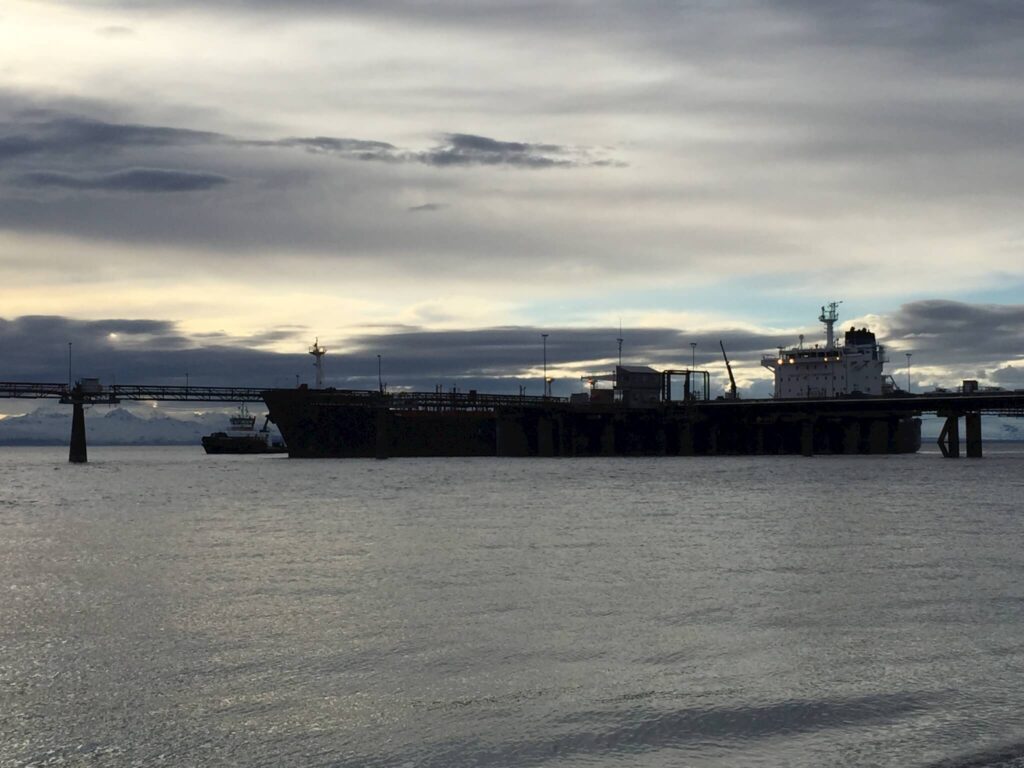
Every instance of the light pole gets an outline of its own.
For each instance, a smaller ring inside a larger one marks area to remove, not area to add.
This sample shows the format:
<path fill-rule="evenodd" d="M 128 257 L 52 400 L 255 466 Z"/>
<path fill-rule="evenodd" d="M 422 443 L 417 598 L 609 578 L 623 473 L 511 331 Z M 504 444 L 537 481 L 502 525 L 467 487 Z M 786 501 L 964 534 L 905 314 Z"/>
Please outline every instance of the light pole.
<path fill-rule="evenodd" d="M 908 352 L 904 354 L 906 354 L 907 362 L 907 390 L 909 394 L 911 391 L 911 373 L 910 362 L 912 353 Z"/>
<path fill-rule="evenodd" d="M 68 341 L 68 383 L 69 389 L 72 385 L 72 342 Z"/>
<path fill-rule="evenodd" d="M 378 373 L 378 382 L 379 392 L 383 395 L 383 387 L 381 371 L 381 355 L 377 353 Z"/>
<path fill-rule="evenodd" d="M 690 342 L 691 350 L 691 370 L 695 370 L 695 350 L 698 342 Z"/>
<path fill-rule="evenodd" d="M 547 398 L 548 394 L 547 363 L 546 356 L 546 347 L 549 334 L 542 332 L 543 352 L 543 396 Z"/>
<path fill-rule="evenodd" d="M 621 319 L 620 321 L 620 329 L 619 337 L 615 340 L 617 340 L 618 350 L 618 364 L 620 368 L 622 364 L 622 350 L 623 340 L 622 336 Z"/>

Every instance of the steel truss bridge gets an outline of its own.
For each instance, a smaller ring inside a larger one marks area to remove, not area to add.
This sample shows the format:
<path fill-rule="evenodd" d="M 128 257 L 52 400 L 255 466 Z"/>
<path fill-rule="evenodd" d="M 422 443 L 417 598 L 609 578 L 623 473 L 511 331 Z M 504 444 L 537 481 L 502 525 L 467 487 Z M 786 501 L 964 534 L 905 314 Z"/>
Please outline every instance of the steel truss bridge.
<path fill-rule="evenodd" d="M 71 386 L 65 383 L 40 383 L 0 382 L 0 398 L 45 399 L 59 399 L 62 403 L 113 404 L 123 401 L 215 402 L 263 402 L 262 393 L 266 388 L 173 386 L 135 385 L 107 385 L 92 387 L 79 385 Z"/>

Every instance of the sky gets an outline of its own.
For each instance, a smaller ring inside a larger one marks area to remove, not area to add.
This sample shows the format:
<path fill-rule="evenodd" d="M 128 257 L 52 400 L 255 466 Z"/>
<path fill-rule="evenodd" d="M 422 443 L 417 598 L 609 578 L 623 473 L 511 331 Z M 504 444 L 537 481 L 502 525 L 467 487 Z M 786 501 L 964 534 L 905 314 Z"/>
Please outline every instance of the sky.
<path fill-rule="evenodd" d="M 1024 387 L 1024 88 L 1024 5 L 1012 0 L 777 0 L 764 2 L 397 0 L 78 0 L 6 0 L 0 7 L 0 380 L 63 381 L 71 374 L 124 383 L 185 383 L 287 386 L 314 378 L 307 346 L 323 343 L 328 385 L 376 388 L 378 354 L 389 387 L 541 391 L 544 334 L 556 394 L 581 389 L 580 376 L 611 369 L 622 337 L 624 361 L 665 367 L 706 366 L 720 389 L 726 380 L 718 343 L 724 342 L 747 395 L 768 394 L 771 374 L 758 361 L 777 346 L 822 339 L 821 304 L 840 300 L 840 327 L 869 325 L 889 351 L 887 371 L 903 383 L 910 351 L 912 387 L 954 386 L 965 377 L 993 386 Z M 3 413 L 22 412 L 24 404 L 0 403 Z"/>

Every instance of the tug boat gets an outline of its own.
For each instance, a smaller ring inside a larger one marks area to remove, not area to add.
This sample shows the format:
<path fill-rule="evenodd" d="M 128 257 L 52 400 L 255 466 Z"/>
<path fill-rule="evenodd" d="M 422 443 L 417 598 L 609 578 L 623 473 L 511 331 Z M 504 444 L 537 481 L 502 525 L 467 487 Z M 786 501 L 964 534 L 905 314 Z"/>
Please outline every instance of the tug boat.
<path fill-rule="evenodd" d="M 239 408 L 238 413 L 230 418 L 229 432 L 215 432 L 202 438 L 202 444 L 207 454 L 253 454 L 286 453 L 287 449 L 282 441 L 271 438 L 268 417 L 260 430 L 255 430 L 256 415 L 250 414 L 244 403 Z"/>

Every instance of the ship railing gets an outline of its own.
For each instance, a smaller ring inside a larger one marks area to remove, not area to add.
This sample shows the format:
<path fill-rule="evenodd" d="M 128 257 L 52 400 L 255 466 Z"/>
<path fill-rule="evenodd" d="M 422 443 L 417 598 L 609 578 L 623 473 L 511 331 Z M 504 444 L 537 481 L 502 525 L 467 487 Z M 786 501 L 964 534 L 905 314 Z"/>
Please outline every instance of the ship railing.
<path fill-rule="evenodd" d="M 471 392 L 400 392 L 389 396 L 389 405 L 397 410 L 426 411 L 490 411 L 501 408 L 512 408 L 526 406 L 555 405 L 568 404 L 568 398 L 535 396 L 482 394 Z"/>
<path fill-rule="evenodd" d="M 61 383 L 6 382 L 0 382 L 0 397 L 7 398 L 27 398 L 31 399 L 54 398 L 60 398 L 66 395 L 69 390 L 68 385 Z"/>

